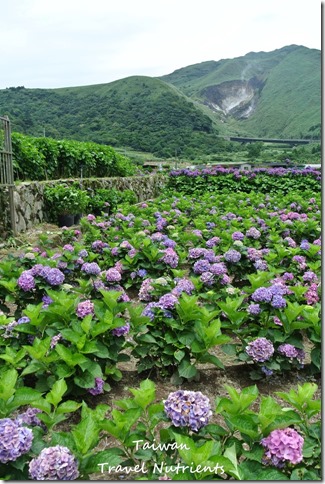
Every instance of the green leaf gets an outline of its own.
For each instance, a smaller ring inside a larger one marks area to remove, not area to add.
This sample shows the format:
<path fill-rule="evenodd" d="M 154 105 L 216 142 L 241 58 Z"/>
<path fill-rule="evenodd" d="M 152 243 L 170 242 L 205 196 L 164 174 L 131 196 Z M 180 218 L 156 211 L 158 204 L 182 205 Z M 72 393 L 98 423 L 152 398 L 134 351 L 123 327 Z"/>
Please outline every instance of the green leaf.
<path fill-rule="evenodd" d="M 243 434 L 248 436 L 253 439 L 257 439 L 260 434 L 258 427 L 258 420 L 256 415 L 246 415 L 242 414 L 242 415 L 228 417 L 235 429 Z"/>
<path fill-rule="evenodd" d="M 188 360 L 185 360 L 183 359 L 178 368 L 179 375 L 182 377 L 187 379 L 195 377 L 197 374 L 197 370 L 195 366 L 191 364 Z"/>
<path fill-rule="evenodd" d="M 144 409 L 155 400 L 156 385 L 155 387 L 155 385 L 151 380 L 148 379 L 144 380 L 140 383 L 140 389 L 136 389 L 130 388 L 130 392 L 134 395 L 134 400 L 138 406 L 139 405 L 142 409 Z"/>
<path fill-rule="evenodd" d="M 185 355 L 185 351 L 181 350 L 178 350 L 174 352 L 174 356 L 177 361 L 181 361 Z"/>
<path fill-rule="evenodd" d="M 22 387 L 17 389 L 13 398 L 9 404 L 8 404 L 11 409 L 19 407 L 24 405 L 28 405 L 39 400 L 41 396 L 41 393 L 34 389 L 26 387 Z"/>
<path fill-rule="evenodd" d="M 81 322 L 80 325 L 84 332 L 87 334 L 89 333 L 92 326 L 92 314 L 88 314 Z"/>
<path fill-rule="evenodd" d="M 18 377 L 18 372 L 14 369 L 9 369 L 1 374 L 0 387 L 0 398 L 4 400 L 8 400 L 15 392 L 15 387 Z"/>
<path fill-rule="evenodd" d="M 250 481 L 273 481 L 290 480 L 287 476 L 279 470 L 269 466 L 265 466 L 259 462 L 251 461 L 245 461 L 240 464 L 241 480 Z"/>
<path fill-rule="evenodd" d="M 96 421 L 92 415 L 87 415 L 79 424 L 75 426 L 71 432 L 75 442 L 75 444 L 79 452 L 84 455 L 98 443 L 98 440 L 100 428 Z"/>
<path fill-rule="evenodd" d="M 86 465 L 82 465 L 81 469 L 88 474 L 96 473 L 96 474 L 100 473 L 108 477 L 110 473 L 109 472 L 109 467 L 115 467 L 122 463 L 122 462 L 126 460 L 126 457 L 122 450 L 117 448 L 112 448 L 96 452 L 93 456 L 86 460 Z"/>
<path fill-rule="evenodd" d="M 79 403 L 71 400 L 67 400 L 59 405 L 56 410 L 57 415 L 58 414 L 65 413 L 70 413 L 74 412 L 79 408 L 81 407 L 82 403 Z"/>
<path fill-rule="evenodd" d="M 56 407 L 60 401 L 61 401 L 64 394 L 66 393 L 67 389 L 67 385 L 64 379 L 62 379 L 55 382 L 51 391 L 45 397 L 47 401 Z"/>

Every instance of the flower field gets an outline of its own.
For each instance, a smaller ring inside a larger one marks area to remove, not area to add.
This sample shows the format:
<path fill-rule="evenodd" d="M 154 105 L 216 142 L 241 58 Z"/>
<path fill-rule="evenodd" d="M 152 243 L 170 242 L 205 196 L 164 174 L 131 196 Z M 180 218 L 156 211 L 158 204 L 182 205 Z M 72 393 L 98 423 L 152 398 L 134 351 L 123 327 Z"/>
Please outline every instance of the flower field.
<path fill-rule="evenodd" d="M 61 246 L 52 246 L 44 234 L 38 245 L 0 260 L 0 343 L 0 466 L 2 479 L 62 480 L 89 479 L 113 480 L 122 475 L 133 480 L 320 480 L 320 402 L 318 398 L 321 364 L 320 280 L 321 262 L 321 235 L 320 191 L 294 189 L 266 194 L 261 191 L 200 191 L 191 177 L 191 194 L 168 191 L 158 199 L 135 205 L 123 205 L 111 215 L 82 217 L 79 229 L 63 229 Z M 221 392 L 217 387 L 213 399 L 197 388 L 207 366 L 223 372 L 229 363 L 245 369 L 250 384 L 239 389 L 227 383 Z M 133 365 L 140 378 L 140 385 L 128 387 L 128 397 L 114 399 L 115 388 L 124 381 L 127 364 Z M 298 383 L 288 390 L 261 395 L 258 385 L 291 379 Z M 169 391 L 157 398 L 157 384 L 168 381 Z M 178 181 L 174 172 L 172 184 L 187 184 L 183 173 Z"/>

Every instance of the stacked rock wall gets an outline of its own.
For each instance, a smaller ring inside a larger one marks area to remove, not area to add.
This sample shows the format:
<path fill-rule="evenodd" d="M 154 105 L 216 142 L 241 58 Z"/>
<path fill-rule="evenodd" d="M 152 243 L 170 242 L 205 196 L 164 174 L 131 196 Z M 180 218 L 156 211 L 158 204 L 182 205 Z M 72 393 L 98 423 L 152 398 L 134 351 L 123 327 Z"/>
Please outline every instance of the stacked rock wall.
<path fill-rule="evenodd" d="M 43 194 L 45 186 L 54 186 L 63 182 L 66 184 L 72 184 L 79 180 L 73 179 L 62 180 L 35 182 L 24 182 L 16 186 L 14 195 L 16 218 L 16 229 L 17 233 L 23 232 L 38 224 L 48 221 L 44 208 Z M 162 191 L 166 183 L 166 177 L 162 175 L 149 175 L 147 176 L 115 178 L 85 179 L 80 180 L 81 187 L 85 189 L 91 188 L 93 190 L 101 188 L 107 189 L 112 188 L 123 191 L 128 189 L 133 190 L 136 195 L 139 202 L 157 197 Z M 0 238 L 4 239 L 11 233 L 11 225 L 9 211 L 9 200 L 7 191 L 4 188 L 0 193 Z"/>

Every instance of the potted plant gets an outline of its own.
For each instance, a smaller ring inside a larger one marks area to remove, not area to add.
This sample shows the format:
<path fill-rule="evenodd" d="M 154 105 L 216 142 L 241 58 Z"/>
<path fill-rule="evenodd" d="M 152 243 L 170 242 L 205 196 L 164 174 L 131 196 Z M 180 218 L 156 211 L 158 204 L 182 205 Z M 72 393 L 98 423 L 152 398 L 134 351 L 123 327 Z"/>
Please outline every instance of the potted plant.
<path fill-rule="evenodd" d="M 46 187 L 44 191 L 44 198 L 46 207 L 50 221 L 57 223 L 60 227 L 73 225 L 75 221 L 75 216 L 84 212 L 87 207 L 89 202 L 89 198 L 86 191 L 70 186 L 62 184 L 59 184 L 52 187 Z"/>

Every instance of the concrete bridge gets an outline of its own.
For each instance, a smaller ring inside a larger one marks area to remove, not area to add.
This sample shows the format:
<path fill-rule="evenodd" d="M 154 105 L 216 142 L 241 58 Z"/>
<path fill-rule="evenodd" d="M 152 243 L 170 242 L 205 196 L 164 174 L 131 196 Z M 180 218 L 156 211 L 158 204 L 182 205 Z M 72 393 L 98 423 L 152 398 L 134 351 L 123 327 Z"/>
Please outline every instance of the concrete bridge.
<path fill-rule="evenodd" d="M 320 144 L 320 140 L 308 139 L 274 139 L 260 138 L 240 137 L 236 137 L 230 136 L 232 137 L 226 137 L 225 139 L 229 141 L 239 142 L 242 143 L 249 143 L 258 142 L 269 143 L 284 144 L 292 146 L 303 145 L 310 144 L 308 143 L 315 142 L 319 142 Z"/>

